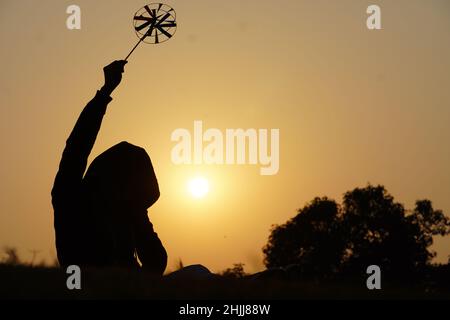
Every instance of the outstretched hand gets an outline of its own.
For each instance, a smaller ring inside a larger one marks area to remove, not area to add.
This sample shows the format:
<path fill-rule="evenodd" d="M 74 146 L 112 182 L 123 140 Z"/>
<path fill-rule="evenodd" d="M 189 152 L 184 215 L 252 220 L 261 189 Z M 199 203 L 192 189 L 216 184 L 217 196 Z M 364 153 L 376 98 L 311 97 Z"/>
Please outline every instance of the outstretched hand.
<path fill-rule="evenodd" d="M 110 95 L 114 90 L 120 83 L 122 79 L 122 74 L 124 71 L 124 67 L 127 62 L 128 61 L 122 60 L 116 60 L 104 68 L 103 71 L 104 71 L 105 83 L 102 89 L 106 94 Z"/>

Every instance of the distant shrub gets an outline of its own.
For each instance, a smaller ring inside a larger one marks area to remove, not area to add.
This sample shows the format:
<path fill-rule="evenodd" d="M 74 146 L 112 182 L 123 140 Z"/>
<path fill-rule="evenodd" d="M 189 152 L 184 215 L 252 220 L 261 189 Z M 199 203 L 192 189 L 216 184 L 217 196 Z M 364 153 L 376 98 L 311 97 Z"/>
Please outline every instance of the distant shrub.
<path fill-rule="evenodd" d="M 17 249 L 15 248 L 9 247 L 5 247 L 4 250 L 4 252 L 6 256 L 1 261 L 2 264 L 11 265 L 15 266 L 21 264 L 21 261 L 17 252 Z"/>
<path fill-rule="evenodd" d="M 235 265 L 234 263 L 232 268 L 228 268 L 221 273 L 222 276 L 232 278 L 242 278 L 246 276 L 244 269 L 245 264 L 241 263 L 236 263 Z"/>

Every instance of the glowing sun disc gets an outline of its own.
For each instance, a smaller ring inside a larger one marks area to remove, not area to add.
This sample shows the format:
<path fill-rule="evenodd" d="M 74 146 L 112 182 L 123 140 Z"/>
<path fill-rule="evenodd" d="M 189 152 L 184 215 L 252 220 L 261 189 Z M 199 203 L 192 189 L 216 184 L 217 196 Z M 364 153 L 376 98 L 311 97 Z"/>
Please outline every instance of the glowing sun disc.
<path fill-rule="evenodd" d="M 188 189 L 192 196 L 196 198 L 203 198 L 209 191 L 209 184 L 208 180 L 202 177 L 196 177 L 198 178 L 191 179 L 188 183 Z"/>

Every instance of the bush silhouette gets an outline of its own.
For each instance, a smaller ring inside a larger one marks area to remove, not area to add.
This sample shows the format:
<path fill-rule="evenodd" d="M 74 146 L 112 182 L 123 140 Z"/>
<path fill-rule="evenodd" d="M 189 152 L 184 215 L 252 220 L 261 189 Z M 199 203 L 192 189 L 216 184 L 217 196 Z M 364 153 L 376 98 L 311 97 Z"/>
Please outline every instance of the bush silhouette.
<path fill-rule="evenodd" d="M 239 279 L 240 278 L 244 278 L 246 275 L 244 268 L 245 264 L 241 263 L 235 263 L 232 268 L 228 268 L 221 273 L 222 276 L 230 278 L 235 278 Z"/>
<path fill-rule="evenodd" d="M 14 266 L 22 264 L 22 262 L 20 259 L 16 248 L 10 247 L 5 247 L 4 250 L 6 257 L 2 259 L 1 263 L 7 265 Z"/>

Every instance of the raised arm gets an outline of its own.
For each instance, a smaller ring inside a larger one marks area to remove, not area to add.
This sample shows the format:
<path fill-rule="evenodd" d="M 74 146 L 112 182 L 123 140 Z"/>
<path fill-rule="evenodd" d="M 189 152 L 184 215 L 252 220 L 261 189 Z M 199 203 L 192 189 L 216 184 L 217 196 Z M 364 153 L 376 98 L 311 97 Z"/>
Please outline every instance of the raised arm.
<path fill-rule="evenodd" d="M 95 142 L 107 105 L 112 99 L 110 96 L 114 89 L 120 84 L 126 61 L 115 61 L 104 68 L 105 83 L 95 96 L 86 106 L 81 113 L 69 137 L 66 142 L 66 146 L 63 152 L 61 160 L 52 191 L 52 199 L 55 209 L 65 204 L 70 205 L 70 197 L 78 188 L 80 184 L 87 165 L 87 160 Z"/>

